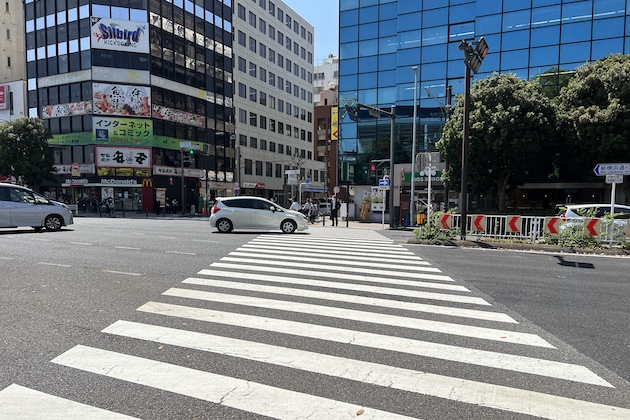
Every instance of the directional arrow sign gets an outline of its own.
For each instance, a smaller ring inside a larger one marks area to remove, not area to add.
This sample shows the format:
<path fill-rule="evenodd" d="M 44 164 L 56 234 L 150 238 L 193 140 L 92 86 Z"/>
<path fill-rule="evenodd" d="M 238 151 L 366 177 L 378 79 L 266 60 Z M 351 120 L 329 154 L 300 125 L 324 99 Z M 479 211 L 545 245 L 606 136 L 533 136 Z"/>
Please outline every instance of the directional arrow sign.
<path fill-rule="evenodd" d="M 452 219 L 450 214 L 445 214 L 441 216 L 440 221 L 439 219 L 442 229 L 451 229 L 452 223 Z"/>
<path fill-rule="evenodd" d="M 545 233 L 558 234 L 558 230 L 559 224 L 561 220 L 559 217 L 545 217 L 544 222 L 544 231 Z"/>
<path fill-rule="evenodd" d="M 522 228 L 522 220 L 521 216 L 508 216 L 508 228 L 510 232 L 515 233 L 520 233 Z"/>
<path fill-rule="evenodd" d="M 473 225 L 475 229 L 474 230 L 478 231 L 485 232 L 486 228 L 485 227 L 486 223 L 485 222 L 485 215 L 471 215 L 472 219 Z"/>
<path fill-rule="evenodd" d="M 584 231 L 586 235 L 595 236 L 599 236 L 601 229 L 601 219 L 597 218 L 585 218 L 584 221 Z"/>
<path fill-rule="evenodd" d="M 630 175 L 630 163 L 601 163 L 596 165 L 594 169 L 594 173 L 601 176 L 606 175 Z"/>

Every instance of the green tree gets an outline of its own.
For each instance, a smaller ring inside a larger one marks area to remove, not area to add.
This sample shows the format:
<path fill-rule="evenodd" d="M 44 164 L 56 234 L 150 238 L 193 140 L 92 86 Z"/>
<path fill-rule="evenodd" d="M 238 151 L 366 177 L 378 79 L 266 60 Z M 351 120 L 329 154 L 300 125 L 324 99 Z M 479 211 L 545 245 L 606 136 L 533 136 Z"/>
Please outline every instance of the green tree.
<path fill-rule="evenodd" d="M 558 117 L 563 128 L 563 156 L 561 167 L 564 177 L 580 180 L 594 179 L 593 168 L 597 163 L 627 162 L 630 158 L 630 62 L 630 55 L 613 54 L 602 60 L 585 64 L 577 68 L 574 76 L 556 99 L 558 110 Z"/>
<path fill-rule="evenodd" d="M 553 144 L 555 140 L 555 111 L 550 100 L 542 94 L 539 85 L 530 83 L 508 74 L 496 74 L 472 84 L 471 97 L 469 148 L 469 174 L 470 192 L 480 194 L 487 192 L 490 188 L 496 188 L 500 210 L 505 210 L 507 185 L 517 185 L 551 168 Z M 457 99 L 453 114 L 445 124 L 442 137 L 437 146 L 442 155 L 451 164 L 443 179 L 451 189 L 460 190 L 461 168 L 461 148 L 463 133 L 463 98 L 461 94 Z"/>
<path fill-rule="evenodd" d="M 47 141 L 52 137 L 38 118 L 26 118 L 0 124 L 0 175 L 13 176 L 21 182 L 34 188 L 40 185 L 43 180 L 53 180 L 55 171 L 52 151 Z"/>

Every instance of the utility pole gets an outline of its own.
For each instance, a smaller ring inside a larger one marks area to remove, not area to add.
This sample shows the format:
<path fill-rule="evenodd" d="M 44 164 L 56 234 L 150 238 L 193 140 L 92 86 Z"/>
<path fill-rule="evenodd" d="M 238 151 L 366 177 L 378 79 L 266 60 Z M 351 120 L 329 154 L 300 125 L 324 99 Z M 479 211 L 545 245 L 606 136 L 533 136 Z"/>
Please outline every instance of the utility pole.
<path fill-rule="evenodd" d="M 482 36 L 476 44 L 476 49 L 467 43 L 464 39 L 458 48 L 464 52 L 465 74 L 465 93 L 463 113 L 463 136 L 461 154 L 461 192 L 460 196 L 461 220 L 461 224 L 460 236 L 463 241 L 466 237 L 468 212 L 468 154 L 470 123 L 469 119 L 471 103 L 470 93 L 471 87 L 471 72 L 477 73 L 483 60 L 487 54 L 489 49 L 485 40 Z"/>

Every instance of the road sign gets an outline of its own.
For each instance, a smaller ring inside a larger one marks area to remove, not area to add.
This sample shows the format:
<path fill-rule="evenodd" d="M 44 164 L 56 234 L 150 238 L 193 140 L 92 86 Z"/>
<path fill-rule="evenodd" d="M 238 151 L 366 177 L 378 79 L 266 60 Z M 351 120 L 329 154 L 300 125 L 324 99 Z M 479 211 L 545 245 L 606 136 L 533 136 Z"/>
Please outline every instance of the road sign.
<path fill-rule="evenodd" d="M 179 144 L 181 149 L 187 148 L 191 148 L 192 144 L 192 142 L 188 141 L 181 141 Z"/>
<path fill-rule="evenodd" d="M 630 175 L 630 163 L 600 163 L 595 166 L 594 171 L 595 174 L 600 176 L 607 175 Z"/>
<path fill-rule="evenodd" d="M 609 184 L 623 183 L 623 175 L 606 175 L 605 181 Z"/>
<path fill-rule="evenodd" d="M 599 236 L 599 235 L 601 231 L 601 219 L 597 218 L 584 218 L 584 232 L 586 235 L 595 236 Z"/>
<path fill-rule="evenodd" d="M 441 216 L 439 220 L 441 228 L 444 229 L 451 229 L 452 225 L 452 218 L 450 214 L 445 214 Z"/>
<path fill-rule="evenodd" d="M 558 234 L 559 226 L 561 219 L 558 217 L 545 217 L 544 222 L 544 233 Z"/>
<path fill-rule="evenodd" d="M 388 187 L 389 185 L 389 179 L 379 179 L 379 186 L 382 187 Z"/>
<path fill-rule="evenodd" d="M 340 192 L 340 188 L 339 186 L 335 186 L 333 189 L 333 191 L 336 195 L 337 194 Z"/>
<path fill-rule="evenodd" d="M 521 216 L 508 216 L 507 221 L 508 219 L 507 229 L 509 232 L 516 233 L 520 233 L 522 229 L 522 220 Z"/>
<path fill-rule="evenodd" d="M 485 215 L 471 215 L 473 227 L 473 230 L 478 231 L 485 232 L 486 228 L 486 219 Z"/>

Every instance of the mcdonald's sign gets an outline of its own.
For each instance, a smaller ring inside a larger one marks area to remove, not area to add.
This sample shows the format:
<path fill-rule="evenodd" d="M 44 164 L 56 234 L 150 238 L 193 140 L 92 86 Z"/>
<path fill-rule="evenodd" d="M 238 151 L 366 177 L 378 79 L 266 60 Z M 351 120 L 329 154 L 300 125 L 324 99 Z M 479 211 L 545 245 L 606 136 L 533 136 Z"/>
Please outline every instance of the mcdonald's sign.
<path fill-rule="evenodd" d="M 143 178 L 142 181 L 142 187 L 146 187 L 153 188 L 153 182 L 152 178 Z"/>

